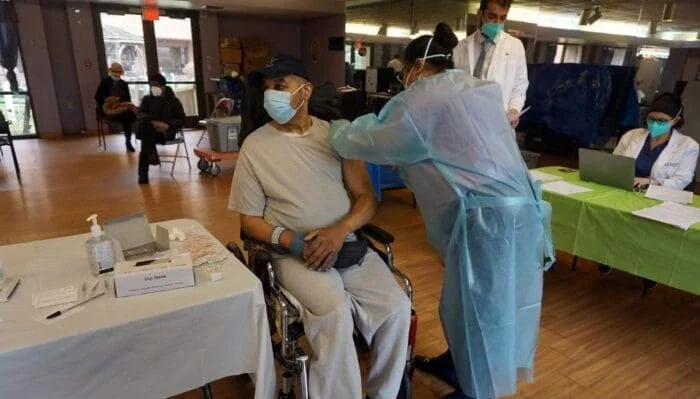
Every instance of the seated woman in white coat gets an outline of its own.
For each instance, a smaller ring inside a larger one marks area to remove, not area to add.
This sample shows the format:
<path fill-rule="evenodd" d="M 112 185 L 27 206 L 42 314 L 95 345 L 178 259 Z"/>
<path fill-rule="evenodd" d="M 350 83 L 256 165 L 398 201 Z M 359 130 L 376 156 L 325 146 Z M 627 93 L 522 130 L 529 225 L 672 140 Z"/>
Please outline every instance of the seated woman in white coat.
<path fill-rule="evenodd" d="M 684 108 L 679 98 L 671 93 L 664 93 L 657 97 L 651 105 L 647 119 L 647 128 L 634 129 L 624 134 L 614 151 L 614 154 L 635 158 L 635 187 L 643 187 L 651 184 L 679 190 L 689 190 L 693 186 L 699 150 L 699 144 L 691 138 L 682 134 L 678 130 L 684 123 Z"/>

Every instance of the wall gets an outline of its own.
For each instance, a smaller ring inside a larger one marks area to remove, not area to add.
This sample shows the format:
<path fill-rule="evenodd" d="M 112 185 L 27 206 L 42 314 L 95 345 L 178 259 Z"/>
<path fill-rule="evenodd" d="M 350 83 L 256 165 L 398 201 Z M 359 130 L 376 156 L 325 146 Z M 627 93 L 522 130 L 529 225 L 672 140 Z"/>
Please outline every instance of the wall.
<path fill-rule="evenodd" d="M 204 12 L 199 15 L 200 37 L 200 44 L 202 64 L 201 67 L 205 93 L 211 93 L 216 92 L 216 83 L 211 80 L 213 78 L 218 78 L 220 74 L 220 64 L 218 39 L 219 31 L 219 19 L 217 15 Z"/>
<path fill-rule="evenodd" d="M 345 59 L 344 50 L 336 51 L 329 51 L 328 42 L 330 37 L 343 37 L 345 29 L 345 15 L 334 15 L 336 16 L 322 17 L 305 20 L 302 25 L 301 35 L 302 53 L 302 59 L 308 67 L 312 82 L 319 84 L 327 82 L 331 82 L 336 86 L 343 86 L 345 83 L 345 73 L 344 65 Z M 311 47 L 314 40 L 320 41 L 320 57 L 318 62 L 314 63 L 311 58 Z"/>
<path fill-rule="evenodd" d="M 85 129 L 85 123 L 79 85 L 73 55 L 70 50 L 72 46 L 65 5 L 58 3 L 43 3 L 42 10 L 45 31 L 50 33 L 46 37 L 54 81 L 58 110 L 62 127 L 64 133 L 79 133 Z"/>
<path fill-rule="evenodd" d="M 22 54 L 37 127 L 40 137 L 59 137 L 62 131 L 61 119 L 56 104 L 56 94 L 54 86 L 54 80 L 48 51 L 41 6 L 36 2 L 21 2 L 16 4 L 16 10 L 19 22 L 19 28 L 20 46 Z"/>
<path fill-rule="evenodd" d="M 301 58 L 301 21 L 288 18 L 283 19 L 260 18 L 241 15 L 221 14 L 218 18 L 218 36 L 252 37 L 257 37 L 265 39 L 269 43 L 271 55 L 278 54 L 286 54 Z"/>
<path fill-rule="evenodd" d="M 94 95 L 100 81 L 107 72 L 100 71 L 92 9 L 89 3 L 75 2 L 67 2 L 65 6 L 68 18 L 70 34 L 72 39 L 70 48 L 64 50 L 72 54 L 75 61 L 75 68 L 74 73 L 77 78 L 85 123 L 87 130 L 96 131 L 97 127 L 94 108 Z"/>
<path fill-rule="evenodd" d="M 675 49 L 671 49 L 669 58 L 663 73 L 661 90 L 664 91 L 673 91 L 675 86 L 675 81 L 682 80 L 684 69 L 685 71 L 688 59 L 695 57 L 700 57 L 700 49 L 692 48 L 677 48 Z"/>

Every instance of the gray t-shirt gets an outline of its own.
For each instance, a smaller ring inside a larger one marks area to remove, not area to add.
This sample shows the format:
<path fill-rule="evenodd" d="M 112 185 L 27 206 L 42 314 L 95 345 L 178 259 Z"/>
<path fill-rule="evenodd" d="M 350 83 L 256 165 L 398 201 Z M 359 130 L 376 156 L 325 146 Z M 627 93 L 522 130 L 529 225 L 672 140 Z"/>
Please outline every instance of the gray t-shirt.
<path fill-rule="evenodd" d="M 267 124 L 257 130 L 248 137 L 241 149 L 235 169 L 229 200 L 229 209 L 250 216 L 261 216 L 267 222 L 275 226 L 281 226 L 293 231 L 304 233 L 334 224 L 347 215 L 351 207 L 350 199 L 344 185 L 341 158 L 331 147 L 329 137 L 329 124 L 314 117 L 312 127 L 303 135 L 281 132 Z"/>

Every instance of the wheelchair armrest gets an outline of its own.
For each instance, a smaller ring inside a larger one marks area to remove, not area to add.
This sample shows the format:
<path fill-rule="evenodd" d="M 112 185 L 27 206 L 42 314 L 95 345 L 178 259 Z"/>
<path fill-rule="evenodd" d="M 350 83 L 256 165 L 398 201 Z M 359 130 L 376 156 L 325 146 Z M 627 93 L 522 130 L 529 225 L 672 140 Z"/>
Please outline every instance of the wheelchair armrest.
<path fill-rule="evenodd" d="M 394 243 L 395 239 L 393 235 L 375 225 L 369 224 L 364 226 L 359 230 L 363 233 L 369 238 L 373 239 L 382 244 L 386 245 Z"/>
<path fill-rule="evenodd" d="M 235 242 L 230 242 L 225 245 L 227 250 L 233 254 L 239 261 L 245 265 L 246 264 L 246 260 L 241 249 L 240 248 Z"/>

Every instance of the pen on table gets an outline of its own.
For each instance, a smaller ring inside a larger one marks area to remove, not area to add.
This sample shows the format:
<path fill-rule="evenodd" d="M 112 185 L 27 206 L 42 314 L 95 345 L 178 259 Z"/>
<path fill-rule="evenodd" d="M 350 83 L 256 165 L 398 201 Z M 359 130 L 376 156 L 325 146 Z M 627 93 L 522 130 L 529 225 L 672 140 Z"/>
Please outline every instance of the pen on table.
<path fill-rule="evenodd" d="M 16 283 L 8 295 L 7 297 L 8 301 L 12 296 L 16 290 L 18 286 L 21 282 L 21 281 L 19 278 Z"/>
<path fill-rule="evenodd" d="M 48 320 L 55 318 L 63 314 L 64 314 L 73 309 L 88 302 L 105 294 L 105 292 L 102 292 L 98 294 L 83 301 L 77 303 L 65 309 L 56 311 L 56 312 L 50 314 L 45 318 Z"/>

